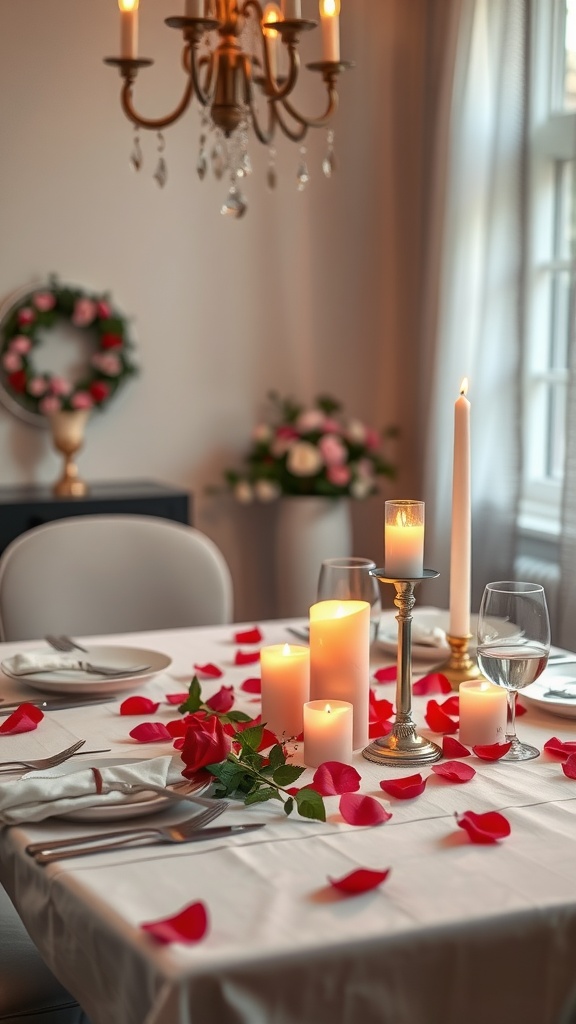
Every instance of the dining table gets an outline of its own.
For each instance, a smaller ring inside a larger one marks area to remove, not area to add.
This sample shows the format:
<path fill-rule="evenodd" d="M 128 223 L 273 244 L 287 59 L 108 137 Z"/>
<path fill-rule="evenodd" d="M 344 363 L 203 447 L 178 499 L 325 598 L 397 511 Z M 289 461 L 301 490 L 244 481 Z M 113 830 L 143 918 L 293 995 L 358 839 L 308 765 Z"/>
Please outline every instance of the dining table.
<path fill-rule="evenodd" d="M 476 770 L 467 782 L 450 781 L 428 765 L 410 768 L 374 763 L 355 750 L 351 762 L 360 777 L 358 793 L 369 797 L 390 816 L 378 824 L 350 824 L 341 810 L 341 794 L 325 795 L 326 821 L 288 814 L 277 799 L 250 805 L 234 798 L 215 824 L 265 823 L 258 831 L 188 844 L 149 843 L 40 864 L 25 851 L 29 844 L 120 827 L 97 812 L 92 823 L 65 816 L 6 824 L 0 831 L 0 879 L 47 964 L 95 1024 L 576 1024 L 576 780 L 566 774 L 554 744 L 576 743 L 576 711 L 554 709 L 519 695 L 518 735 L 541 750 L 539 758 L 519 763 L 485 759 L 472 753 L 458 761 Z M 258 651 L 264 646 L 299 642 L 288 629 L 305 627 L 303 619 L 273 621 L 84 638 L 79 643 L 148 650 L 165 656 L 168 666 L 95 704 L 48 711 L 27 736 L 45 754 L 60 740 L 87 740 L 73 760 L 77 770 L 105 763 L 180 755 L 166 735 L 141 741 L 130 734 L 142 723 L 170 723 L 179 718 L 176 694 L 187 692 L 194 675 L 200 682 L 203 701 L 231 686 L 235 708 L 255 718 L 260 714 Z M 201 902 L 208 924 L 198 941 L 160 941 L 144 925 L 167 919 Z M 371 650 L 369 686 L 376 701 L 395 701 L 394 671 L 395 651 L 377 639 Z M 463 816 L 495 811 L 507 818 L 511 832 L 493 842 L 476 842 L 461 824 Z M 449 695 L 415 690 L 411 707 L 419 732 L 442 746 L 444 735 L 432 730 L 427 719 L 431 699 L 440 705 Z M 168 804 L 120 824 L 163 826 L 177 823 L 191 814 L 189 803 Z M 37 698 L 42 691 L 1 672 L 0 699 L 4 703 Z M 334 883 L 359 871 L 382 872 L 380 885 L 347 893 Z M 426 784 L 416 796 L 390 795 L 380 784 L 418 774 Z M 414 681 L 436 673 L 441 652 L 433 650 L 411 663 Z M 0 644 L 0 661 L 47 646 L 40 640 Z M 153 712 L 121 714 L 122 703 L 131 695 L 143 695 L 159 705 Z M 17 773 L 0 777 L 0 793 L 25 784 Z M 301 740 L 289 749 L 290 763 L 306 764 Z M 296 785 L 311 784 L 316 769 L 306 768 Z M 236 638 L 256 626 L 257 641 L 243 642 Z M 11 738 L 0 734 L 0 762 Z"/>

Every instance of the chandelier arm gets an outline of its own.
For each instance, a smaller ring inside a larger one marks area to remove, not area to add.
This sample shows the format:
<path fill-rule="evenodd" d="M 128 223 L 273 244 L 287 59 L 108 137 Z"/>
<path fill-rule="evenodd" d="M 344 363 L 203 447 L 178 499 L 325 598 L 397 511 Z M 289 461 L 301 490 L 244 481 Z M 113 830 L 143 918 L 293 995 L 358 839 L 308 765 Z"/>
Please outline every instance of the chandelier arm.
<path fill-rule="evenodd" d="M 184 93 L 180 102 L 173 112 L 165 117 L 153 119 L 143 117 L 137 113 L 132 100 L 133 80 L 126 80 L 121 93 L 121 102 L 122 108 L 127 118 L 140 128 L 154 130 L 161 130 L 177 121 L 187 109 L 190 103 L 194 90 L 193 78 L 189 76 Z"/>
<path fill-rule="evenodd" d="M 308 131 L 308 124 L 298 117 L 299 128 L 291 128 L 287 123 L 281 113 L 279 105 L 275 105 L 275 111 L 276 119 L 284 135 L 294 142 L 299 142 L 304 139 Z M 286 108 L 285 100 L 281 105 Z"/>
<path fill-rule="evenodd" d="M 327 125 L 336 111 L 338 106 L 338 95 L 334 86 L 330 83 L 327 87 L 328 91 L 328 103 L 324 114 L 317 118 L 308 118 L 298 112 L 287 99 L 282 100 L 282 105 L 288 114 L 296 121 L 307 128 L 312 127 L 323 127 Z"/>
<path fill-rule="evenodd" d="M 246 0 L 241 13 L 246 18 L 251 8 L 254 10 L 260 29 L 260 36 L 264 58 L 264 77 L 263 88 L 267 96 L 274 100 L 281 100 L 292 92 L 297 82 L 300 68 L 300 58 L 295 43 L 291 42 L 287 47 L 289 58 L 289 68 L 287 78 L 279 89 L 275 83 L 270 64 L 268 42 L 261 28 L 263 16 L 263 10 L 259 0 Z"/>
<path fill-rule="evenodd" d="M 195 44 L 192 48 L 188 48 L 188 71 L 191 76 L 194 93 L 197 99 L 202 106 L 207 106 L 211 100 L 213 71 L 214 67 L 214 58 L 212 53 L 209 58 L 202 58 L 199 64 L 197 59 L 198 51 L 198 45 Z M 207 63 L 204 85 L 200 79 L 200 67 L 203 63 Z"/>
<path fill-rule="evenodd" d="M 261 143 L 268 146 L 272 141 L 274 137 L 276 124 L 279 120 L 277 111 L 275 107 L 272 103 L 268 103 L 268 124 L 266 130 L 264 130 L 258 118 L 258 116 L 251 93 L 248 98 L 248 105 L 250 110 L 252 126 L 256 136 Z"/>

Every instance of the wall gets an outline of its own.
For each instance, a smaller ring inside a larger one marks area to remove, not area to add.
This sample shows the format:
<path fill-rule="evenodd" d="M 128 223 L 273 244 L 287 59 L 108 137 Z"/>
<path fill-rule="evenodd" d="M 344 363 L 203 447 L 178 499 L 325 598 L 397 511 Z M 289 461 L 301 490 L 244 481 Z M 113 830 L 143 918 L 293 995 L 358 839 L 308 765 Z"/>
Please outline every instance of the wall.
<path fill-rule="evenodd" d="M 421 279 L 421 229 L 426 175 L 423 149 L 425 0 L 342 0 L 342 55 L 356 61 L 356 68 L 342 76 L 336 128 L 337 174 L 327 182 L 319 171 L 326 141 L 323 130 L 309 135 L 310 186 L 301 194 L 295 189 L 297 147 L 283 139 L 278 142 L 279 189 L 271 194 L 265 188 L 266 150 L 254 141 L 251 150 L 255 173 L 246 185 L 249 213 L 238 223 L 219 216 L 226 183 L 207 178 L 200 184 L 195 173 L 200 124 L 196 107 L 165 133 L 168 183 L 161 191 L 152 179 L 157 153 L 154 133 L 143 136 L 145 165 L 137 176 L 128 165 L 133 130 L 119 109 L 119 75 L 101 61 L 118 49 L 118 12 L 114 0 L 0 0 L 0 297 L 56 273 L 62 281 L 110 293 L 130 319 L 142 372 L 103 413 L 92 417 L 80 466 L 86 480 L 153 478 L 186 487 L 195 494 L 195 523 L 219 542 L 234 572 L 237 618 L 272 617 L 274 604 L 271 558 L 274 509 L 236 507 L 230 499 L 206 496 L 205 487 L 218 481 L 223 467 L 237 464 L 270 387 L 306 401 L 321 390 L 341 397 L 349 411 L 378 426 L 396 422 L 403 433 L 396 453 L 402 471 L 391 492 L 354 507 L 355 552 L 381 560 L 382 500 L 401 492 L 420 496 L 420 444 L 413 434 L 418 322 Z M 139 53 L 155 57 L 155 66 L 140 75 L 135 92 L 138 108 L 156 117 L 175 106 L 182 88 L 179 34 L 164 26 L 163 18 L 179 12 L 179 0 L 141 0 Z M 47 432 L 24 423 L 0 407 L 1 483 L 52 482 L 60 469 Z M 298 93 L 303 107 L 320 112 L 324 94 L 311 79 Z M 316 32 L 306 42 L 311 59 L 320 55 Z M 316 5 L 304 0 L 304 16 L 315 17 Z M 43 352 L 54 355 L 57 339 L 49 338 Z"/>

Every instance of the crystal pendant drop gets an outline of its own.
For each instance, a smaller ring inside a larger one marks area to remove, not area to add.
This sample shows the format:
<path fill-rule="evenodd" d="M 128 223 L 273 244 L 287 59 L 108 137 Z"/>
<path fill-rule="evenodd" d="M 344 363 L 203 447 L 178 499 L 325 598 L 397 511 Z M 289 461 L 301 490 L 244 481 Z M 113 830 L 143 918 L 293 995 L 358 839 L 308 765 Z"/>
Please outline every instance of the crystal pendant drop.
<path fill-rule="evenodd" d="M 143 158 L 138 129 L 135 130 L 133 148 L 130 157 L 130 164 L 134 171 L 137 172 L 141 169 L 143 162 Z"/>
<path fill-rule="evenodd" d="M 206 137 L 203 132 L 200 137 L 200 146 L 196 166 L 196 171 L 200 180 L 203 180 L 207 171 L 207 162 L 205 146 L 206 141 Z"/>
<path fill-rule="evenodd" d="M 322 162 L 322 170 L 326 178 L 330 179 L 336 168 L 336 164 L 333 146 L 334 140 L 334 134 L 333 130 L 329 130 L 327 134 L 327 142 L 328 146 L 326 154 Z"/>
<path fill-rule="evenodd" d="M 220 211 L 223 216 L 227 216 L 239 219 L 244 215 L 247 209 L 247 204 L 243 195 L 239 192 L 234 183 L 230 187 L 227 198 Z"/>
<path fill-rule="evenodd" d="M 306 149 L 303 145 L 300 149 L 300 162 L 297 171 L 297 185 L 298 191 L 303 191 L 310 179 L 306 159 Z"/>
<path fill-rule="evenodd" d="M 246 177 L 252 174 L 252 166 L 250 158 L 248 152 L 244 152 L 241 157 L 239 165 L 237 171 L 238 177 Z"/>
<path fill-rule="evenodd" d="M 159 132 L 157 137 L 158 141 L 158 148 L 159 158 L 153 178 L 161 189 L 165 186 L 167 178 L 167 166 L 163 154 L 165 147 L 165 141 L 163 135 Z"/>
<path fill-rule="evenodd" d="M 276 149 L 273 147 L 269 147 L 269 160 L 266 177 L 268 189 L 271 191 L 275 190 L 277 185 L 277 173 L 275 164 L 276 154 Z"/>
<path fill-rule="evenodd" d="M 222 142 L 218 139 L 215 143 L 211 155 L 211 160 L 213 173 L 217 180 L 221 179 L 226 169 L 227 163 L 227 156 Z"/>

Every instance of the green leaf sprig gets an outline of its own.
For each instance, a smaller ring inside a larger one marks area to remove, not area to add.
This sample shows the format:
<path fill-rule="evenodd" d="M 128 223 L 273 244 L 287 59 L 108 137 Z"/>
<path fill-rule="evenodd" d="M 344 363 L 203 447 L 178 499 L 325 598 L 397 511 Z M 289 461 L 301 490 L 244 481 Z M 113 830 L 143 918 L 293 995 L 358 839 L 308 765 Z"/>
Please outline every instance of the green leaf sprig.
<path fill-rule="evenodd" d="M 216 717 L 224 724 L 247 722 L 252 721 L 251 717 L 246 713 L 239 711 L 231 710 L 227 712 L 217 712 L 202 700 L 201 690 L 201 686 L 197 676 L 195 675 L 190 684 L 188 697 L 178 708 L 179 712 L 183 714 L 193 714 L 199 711 Z"/>

